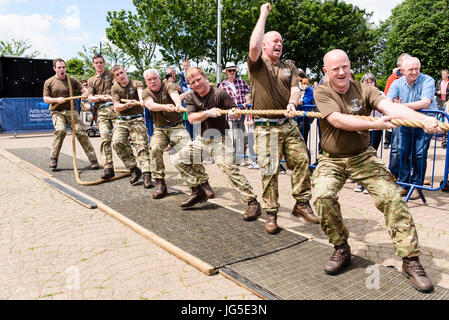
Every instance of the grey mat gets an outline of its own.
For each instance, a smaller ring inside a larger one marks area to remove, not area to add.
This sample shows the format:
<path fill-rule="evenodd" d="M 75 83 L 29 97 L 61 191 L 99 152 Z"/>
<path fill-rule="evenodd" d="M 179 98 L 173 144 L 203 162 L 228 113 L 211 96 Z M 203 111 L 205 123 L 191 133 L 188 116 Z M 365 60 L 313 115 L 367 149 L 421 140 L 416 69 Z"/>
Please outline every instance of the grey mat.
<path fill-rule="evenodd" d="M 307 241 L 290 248 L 248 261 L 227 266 L 231 271 L 248 282 L 253 283 L 272 296 L 290 300 L 428 300 L 449 300 L 449 290 L 436 286 L 434 292 L 429 294 L 421 293 L 411 287 L 410 281 L 394 268 L 376 265 L 372 262 L 356 256 L 352 256 L 352 264 L 341 274 L 334 276 L 326 275 L 323 270 L 323 263 L 327 261 L 334 251 L 332 247 L 313 241 Z M 376 277 L 380 288 L 376 288 Z"/>
<path fill-rule="evenodd" d="M 94 186 L 80 186 L 75 181 L 72 162 L 72 158 L 61 153 L 58 164 L 58 170 L 51 173 L 55 178 L 101 201 L 130 219 L 164 239 L 194 256 L 216 268 L 261 256 L 287 248 L 306 240 L 306 238 L 291 232 L 283 230 L 275 236 L 266 234 L 262 221 L 244 222 L 241 214 L 209 202 L 187 209 L 180 208 L 178 204 L 188 196 L 179 192 L 170 192 L 167 198 L 156 200 L 151 198 L 152 189 L 144 189 L 141 183 L 131 186 L 126 178 Z M 49 148 L 29 148 L 27 149 L 9 149 L 8 151 L 25 160 L 49 172 L 48 164 Z M 103 170 L 84 170 L 81 175 L 82 180 L 97 180 Z M 78 168 L 88 167 L 88 162 L 78 161 Z"/>

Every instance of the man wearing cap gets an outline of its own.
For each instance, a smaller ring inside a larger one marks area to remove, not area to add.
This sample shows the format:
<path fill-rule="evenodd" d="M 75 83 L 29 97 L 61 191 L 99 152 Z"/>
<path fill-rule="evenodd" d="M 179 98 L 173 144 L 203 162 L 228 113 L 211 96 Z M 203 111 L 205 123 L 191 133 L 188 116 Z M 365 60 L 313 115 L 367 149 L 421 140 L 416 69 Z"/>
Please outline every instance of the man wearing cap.
<path fill-rule="evenodd" d="M 105 69 L 105 61 L 101 54 L 95 54 L 92 60 L 96 73 L 97 74 L 88 79 L 87 83 L 89 96 L 89 102 L 95 103 L 95 107 L 98 111 L 98 123 L 101 139 L 100 151 L 104 154 L 104 171 L 100 178 L 104 179 L 109 179 L 115 176 L 113 163 L 112 144 L 112 136 L 111 132 L 118 115 L 113 106 L 111 95 L 111 91 L 113 76 L 111 71 Z"/>
<path fill-rule="evenodd" d="M 308 170 L 309 160 L 307 147 L 295 121 L 293 121 L 294 115 L 290 111 L 295 111 L 300 92 L 298 84 L 297 71 L 295 66 L 280 60 L 283 44 L 281 35 L 275 31 L 264 33 L 266 19 L 271 8 L 270 4 L 266 3 L 261 6 L 259 18 L 250 38 L 250 47 L 248 59 L 248 66 L 250 82 L 252 89 L 252 100 L 255 110 L 280 109 L 285 111 L 284 115 L 265 117 L 259 116 L 255 117 L 255 135 L 256 151 L 261 172 L 263 189 L 262 200 L 262 206 L 267 214 L 265 229 L 270 234 L 276 233 L 278 229 L 277 223 L 278 199 L 278 179 L 280 159 L 284 156 L 288 168 L 292 170 L 291 179 L 293 197 L 296 201 L 292 214 L 297 217 L 303 217 L 306 221 L 316 224 L 320 223 L 310 207 L 311 191 L 310 175 Z"/>
<path fill-rule="evenodd" d="M 219 84 L 219 88 L 225 90 L 232 98 L 239 108 L 246 109 L 246 103 L 252 90 L 244 80 L 236 77 L 238 69 L 234 62 L 227 62 L 224 71 L 227 76 L 225 80 Z M 227 115 L 226 118 L 229 124 L 231 136 L 236 153 L 241 155 L 244 154 L 244 116 L 239 119 L 234 119 Z M 241 157 L 237 157 L 237 164 L 244 163 L 244 159 Z"/>
<path fill-rule="evenodd" d="M 155 187 L 151 181 L 149 143 L 147 131 L 144 121 L 143 109 L 141 101 L 143 86 L 142 82 L 134 80 L 129 80 L 126 72 L 119 64 L 110 69 L 116 82 L 111 89 L 112 100 L 114 104 L 114 107 L 118 114 L 117 120 L 114 126 L 112 140 L 113 147 L 117 154 L 123 162 L 126 168 L 130 170 L 131 174 L 130 179 L 131 184 L 137 182 L 143 174 L 143 179 L 144 189 Z M 129 136 L 132 140 L 137 153 L 137 158 L 142 169 L 138 168 L 132 149 L 129 143 Z M 130 101 L 123 103 L 121 99 Z"/>

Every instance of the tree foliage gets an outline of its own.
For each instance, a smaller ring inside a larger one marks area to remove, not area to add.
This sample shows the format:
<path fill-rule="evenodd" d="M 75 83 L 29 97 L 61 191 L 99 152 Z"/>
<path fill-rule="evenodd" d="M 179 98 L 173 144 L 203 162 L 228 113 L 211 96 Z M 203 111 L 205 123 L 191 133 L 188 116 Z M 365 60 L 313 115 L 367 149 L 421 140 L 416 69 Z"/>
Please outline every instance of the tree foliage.
<path fill-rule="evenodd" d="M 379 52 L 379 58 L 382 72 L 389 75 L 396 64 L 397 58 L 401 53 L 406 52 L 419 58 L 421 62 L 421 72 L 428 74 L 437 79 L 439 78 L 441 69 L 446 69 L 449 64 L 449 27 L 448 20 L 449 4 L 447 0 L 405 0 L 392 10 L 392 15 L 385 21 L 381 27 L 384 32 L 384 50 Z"/>
<path fill-rule="evenodd" d="M 296 65 L 304 69 L 309 68 L 315 75 L 320 73 L 322 66 L 322 58 L 327 51 L 338 48 L 347 52 L 352 63 L 352 68 L 357 71 L 363 69 L 375 55 L 371 48 L 375 40 L 374 27 L 367 21 L 372 15 L 357 7 L 339 0 L 272 0 L 274 8 L 270 14 L 267 28 L 280 32 L 284 39 L 284 57 L 295 61 Z"/>
<path fill-rule="evenodd" d="M 33 58 L 37 57 L 41 53 L 36 50 L 30 50 L 32 47 L 28 39 L 22 40 L 11 39 L 6 41 L 0 41 L 0 55 L 6 55 L 22 57 Z"/>
<path fill-rule="evenodd" d="M 155 52 L 156 46 L 153 38 L 153 34 L 147 28 L 146 21 L 150 22 L 154 17 L 149 18 L 136 15 L 129 11 L 121 10 L 117 11 L 108 12 L 106 19 L 110 26 L 111 27 L 106 28 L 106 35 L 109 41 L 119 48 L 131 58 L 133 64 L 140 70 L 144 70 L 149 68 Z"/>

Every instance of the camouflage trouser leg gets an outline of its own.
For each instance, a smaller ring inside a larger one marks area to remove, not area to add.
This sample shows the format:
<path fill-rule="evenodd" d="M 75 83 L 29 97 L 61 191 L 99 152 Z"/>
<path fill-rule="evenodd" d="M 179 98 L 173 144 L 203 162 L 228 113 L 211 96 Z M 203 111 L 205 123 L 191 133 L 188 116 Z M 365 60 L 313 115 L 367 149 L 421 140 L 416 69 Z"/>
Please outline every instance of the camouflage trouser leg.
<path fill-rule="evenodd" d="M 292 170 L 291 181 L 293 198 L 298 202 L 308 202 L 311 198 L 311 189 L 309 167 L 309 159 L 306 145 L 296 125 L 292 120 L 287 123 L 279 127 L 256 126 L 255 131 L 255 151 L 258 157 L 258 162 L 262 179 L 263 192 L 262 193 L 262 207 L 268 212 L 277 212 L 279 207 L 278 198 L 279 198 L 278 183 L 279 165 L 283 155 L 288 168 Z"/>
<path fill-rule="evenodd" d="M 205 152 L 206 148 L 201 141 L 199 137 L 195 140 L 190 142 L 183 147 L 179 143 L 176 147 L 175 150 L 171 150 L 170 155 L 171 160 L 175 167 L 180 173 L 186 185 L 190 187 L 194 187 L 204 183 L 208 181 L 208 176 L 202 163 L 202 153 Z"/>
<path fill-rule="evenodd" d="M 115 122 L 117 118 L 117 114 L 113 108 L 114 107 L 105 107 L 100 109 L 98 115 L 98 123 L 101 140 L 100 151 L 103 157 L 104 164 L 104 168 L 113 168 L 113 160 L 112 137 L 112 130 Z"/>
<path fill-rule="evenodd" d="M 235 154 L 231 138 L 227 137 L 225 141 L 216 139 L 212 142 L 208 142 L 211 146 L 211 154 L 215 161 L 217 165 L 226 176 L 228 180 L 233 187 L 239 194 L 242 202 L 244 203 L 248 203 L 257 198 L 255 194 L 254 195 L 253 189 L 244 175 L 240 174 L 240 170 L 236 163 Z"/>
<path fill-rule="evenodd" d="M 126 168 L 130 169 L 137 166 L 136 158 L 133 153 L 132 149 L 129 144 L 129 136 L 132 140 L 137 154 L 137 159 L 140 165 L 142 172 L 150 172 L 150 157 L 148 143 L 148 138 L 147 129 L 142 119 L 134 119 L 132 120 L 117 120 L 113 130 L 112 143 L 113 147 L 117 154 L 123 162 Z"/>
<path fill-rule="evenodd" d="M 51 157 L 57 158 L 59 154 L 66 131 L 65 127 L 66 123 L 70 124 L 71 118 L 71 110 L 66 110 L 64 111 L 60 111 L 52 112 L 52 118 L 53 124 L 55 128 L 55 139 L 52 150 Z M 94 149 L 86 133 L 85 128 L 83 124 L 80 119 L 79 113 L 76 111 L 74 111 L 74 132 L 71 133 L 75 135 L 87 156 L 90 161 L 97 160 L 96 154 Z M 61 128 L 64 126 L 64 129 Z"/>
<path fill-rule="evenodd" d="M 386 168 L 382 160 L 378 159 L 374 148 L 370 148 L 359 155 L 348 158 L 333 158 L 323 155 L 319 156 L 319 163 L 312 177 L 315 199 L 314 205 L 323 230 L 332 244 L 337 245 L 347 240 L 349 234 L 344 225 L 338 200 L 338 194 L 348 177 L 360 183 L 374 198 L 376 207 L 384 213 L 387 229 L 393 241 L 396 254 L 401 257 L 412 257 L 420 254 L 416 229 L 413 220 L 406 203 L 401 197 L 392 175 Z"/>
<path fill-rule="evenodd" d="M 178 125 L 173 127 L 161 128 L 156 128 L 154 131 L 150 141 L 150 153 L 151 161 L 150 167 L 153 179 L 164 179 L 165 175 L 165 167 L 163 157 L 164 150 L 170 142 L 172 145 L 172 147 L 169 154 L 175 154 L 180 149 L 191 141 L 189 134 L 186 130 L 183 124 Z M 193 166 L 199 166 L 202 168 L 196 169 L 205 172 L 202 164 L 197 164 Z"/>
<path fill-rule="evenodd" d="M 58 111 L 52 111 L 51 114 L 53 124 L 54 128 L 52 148 L 51 151 L 50 158 L 54 159 L 58 159 L 63 142 L 66 135 L 66 129 L 67 121 L 63 113 Z"/>

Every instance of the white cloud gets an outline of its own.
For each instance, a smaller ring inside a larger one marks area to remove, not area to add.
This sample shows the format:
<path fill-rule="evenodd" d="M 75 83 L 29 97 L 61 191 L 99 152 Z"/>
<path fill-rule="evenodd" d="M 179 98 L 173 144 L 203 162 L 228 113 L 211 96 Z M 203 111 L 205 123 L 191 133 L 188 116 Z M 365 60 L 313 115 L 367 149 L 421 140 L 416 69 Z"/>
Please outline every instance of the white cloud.
<path fill-rule="evenodd" d="M 51 28 L 51 22 L 52 18 L 49 16 L 43 16 L 39 14 L 34 14 L 26 16 L 22 15 L 12 14 L 0 15 L 0 40 L 9 40 L 13 39 L 20 40 L 29 40 L 32 47 L 31 49 L 40 51 L 42 57 L 54 57 L 60 55 L 56 45 L 56 40 L 49 32 Z"/>
<path fill-rule="evenodd" d="M 68 30 L 76 30 L 80 29 L 80 11 L 78 7 L 79 6 L 71 5 L 67 7 L 65 11 L 66 15 L 62 17 L 59 21 L 59 22 L 62 26 Z"/>
<path fill-rule="evenodd" d="M 391 14 L 391 10 L 402 2 L 404 0 L 344 0 L 346 3 L 350 3 L 357 6 L 362 9 L 366 9 L 367 13 L 372 12 L 373 14 L 371 21 L 377 24 L 382 20 L 386 20 Z"/>

